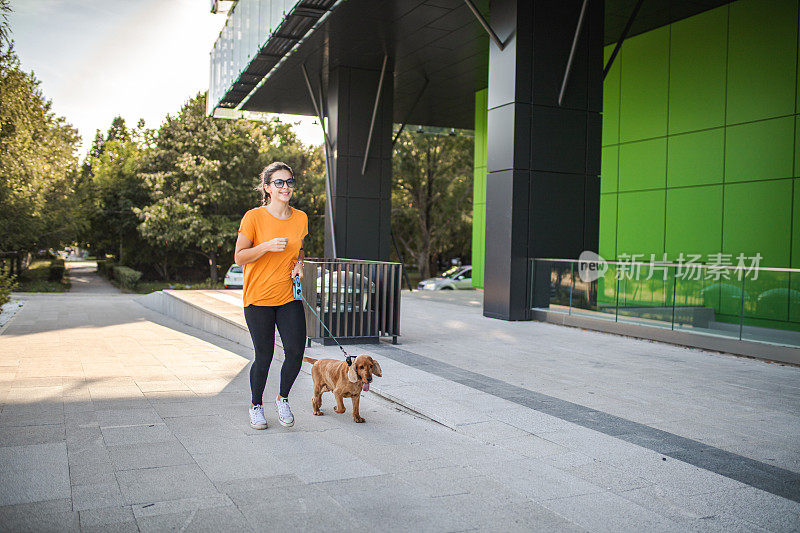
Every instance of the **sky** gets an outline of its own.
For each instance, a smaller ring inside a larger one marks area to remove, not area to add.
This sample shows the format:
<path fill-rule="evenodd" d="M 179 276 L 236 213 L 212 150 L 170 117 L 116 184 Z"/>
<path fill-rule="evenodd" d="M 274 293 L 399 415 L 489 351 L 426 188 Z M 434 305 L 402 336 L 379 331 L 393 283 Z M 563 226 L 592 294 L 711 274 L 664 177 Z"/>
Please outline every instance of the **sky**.
<path fill-rule="evenodd" d="M 79 130 L 83 141 L 80 156 L 86 154 L 97 129 L 105 133 L 114 117 L 120 115 L 132 127 L 143 117 L 148 127 L 157 128 L 167 114 L 176 115 L 185 101 L 208 88 L 209 70 L 209 54 L 225 21 L 226 14 L 211 14 L 209 0 L 11 0 L 12 13 L 9 20 L 16 50 L 24 70 L 33 71 L 39 80 L 45 97 L 53 101 L 53 109 Z M 311 118 L 281 115 L 284 120 L 302 122 L 294 129 L 305 144 L 322 143 L 321 129 Z"/>

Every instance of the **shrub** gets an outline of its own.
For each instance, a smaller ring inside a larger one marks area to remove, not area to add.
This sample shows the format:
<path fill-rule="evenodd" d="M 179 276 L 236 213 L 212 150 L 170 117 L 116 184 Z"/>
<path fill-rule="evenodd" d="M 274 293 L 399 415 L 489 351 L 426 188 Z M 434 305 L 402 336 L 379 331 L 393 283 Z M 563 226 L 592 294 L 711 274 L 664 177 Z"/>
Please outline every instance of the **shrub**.
<path fill-rule="evenodd" d="M 105 259 L 97 261 L 97 271 L 100 275 L 109 279 L 113 278 L 113 270 L 115 263 L 110 260 Z"/>
<path fill-rule="evenodd" d="M 134 270 L 128 267 L 122 266 L 113 266 L 113 278 L 119 282 L 122 287 L 129 289 L 134 289 L 136 285 L 142 276 L 142 272 Z"/>
<path fill-rule="evenodd" d="M 53 259 L 49 265 L 48 280 L 49 281 L 61 282 L 63 279 L 65 271 L 65 264 L 63 259 Z"/>
<path fill-rule="evenodd" d="M 0 307 L 9 302 L 10 298 L 9 297 L 11 292 L 17 287 L 16 278 L 12 275 L 8 275 L 4 273 L 0 273 Z"/>

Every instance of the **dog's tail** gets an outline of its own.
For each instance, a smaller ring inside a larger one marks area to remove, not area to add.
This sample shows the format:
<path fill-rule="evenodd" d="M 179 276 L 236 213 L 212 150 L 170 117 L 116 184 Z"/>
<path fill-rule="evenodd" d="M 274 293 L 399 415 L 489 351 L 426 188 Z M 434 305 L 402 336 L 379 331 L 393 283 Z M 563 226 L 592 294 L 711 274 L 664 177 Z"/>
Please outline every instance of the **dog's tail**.
<path fill-rule="evenodd" d="M 316 359 L 304 356 L 303 359 L 303 361 L 307 362 L 312 364 L 312 365 L 318 361 L 318 359 Z"/>

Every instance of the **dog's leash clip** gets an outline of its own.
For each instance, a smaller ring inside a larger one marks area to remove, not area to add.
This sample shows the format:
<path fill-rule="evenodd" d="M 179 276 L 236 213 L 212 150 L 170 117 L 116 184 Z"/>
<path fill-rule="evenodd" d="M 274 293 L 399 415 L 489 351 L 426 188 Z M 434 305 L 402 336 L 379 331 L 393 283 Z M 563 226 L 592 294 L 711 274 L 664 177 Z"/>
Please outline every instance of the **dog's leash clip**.
<path fill-rule="evenodd" d="M 352 356 L 348 355 L 347 355 L 345 359 L 348 366 L 351 366 L 352 364 Z"/>

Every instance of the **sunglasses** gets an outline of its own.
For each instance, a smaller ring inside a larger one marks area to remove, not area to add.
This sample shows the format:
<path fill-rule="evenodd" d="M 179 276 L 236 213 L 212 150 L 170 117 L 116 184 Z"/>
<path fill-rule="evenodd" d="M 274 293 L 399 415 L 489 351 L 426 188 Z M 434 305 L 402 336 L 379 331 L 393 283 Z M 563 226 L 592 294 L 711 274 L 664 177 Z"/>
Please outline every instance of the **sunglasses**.
<path fill-rule="evenodd" d="M 286 180 L 282 179 L 275 179 L 270 182 L 273 184 L 279 189 L 283 188 L 284 184 L 291 188 L 295 188 L 296 184 L 296 180 L 293 178 L 291 178 Z"/>

